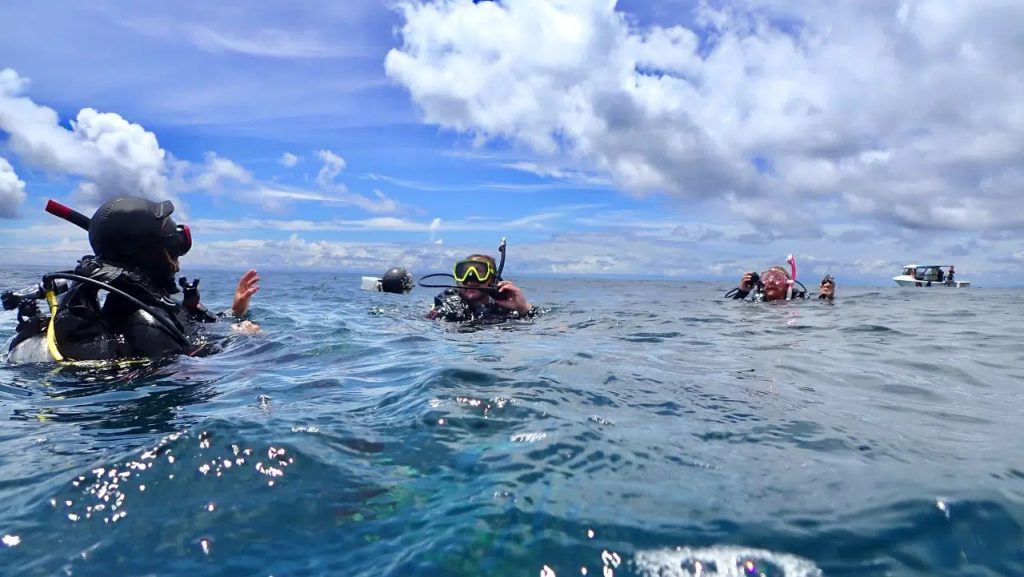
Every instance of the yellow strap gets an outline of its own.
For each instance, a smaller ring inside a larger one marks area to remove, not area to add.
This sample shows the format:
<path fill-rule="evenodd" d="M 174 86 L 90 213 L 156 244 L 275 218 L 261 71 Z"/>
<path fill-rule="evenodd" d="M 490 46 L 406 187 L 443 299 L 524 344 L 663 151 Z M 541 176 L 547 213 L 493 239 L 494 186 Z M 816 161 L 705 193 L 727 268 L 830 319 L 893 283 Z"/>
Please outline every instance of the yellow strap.
<path fill-rule="evenodd" d="M 58 349 L 55 336 L 54 323 L 55 316 L 58 305 L 55 292 L 51 290 L 46 292 L 46 299 L 50 309 L 50 318 L 47 331 L 47 346 L 50 353 L 57 362 L 63 362 L 65 359 Z"/>

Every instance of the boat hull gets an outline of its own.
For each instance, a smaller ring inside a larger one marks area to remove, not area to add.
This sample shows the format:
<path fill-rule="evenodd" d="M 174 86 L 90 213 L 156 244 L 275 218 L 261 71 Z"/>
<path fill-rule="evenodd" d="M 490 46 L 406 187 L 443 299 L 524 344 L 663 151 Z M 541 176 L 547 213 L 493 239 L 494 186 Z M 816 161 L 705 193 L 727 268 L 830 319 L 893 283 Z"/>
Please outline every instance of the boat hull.
<path fill-rule="evenodd" d="M 961 288 L 965 288 L 970 286 L 970 281 L 953 281 L 953 283 L 932 281 L 921 281 L 908 276 L 901 275 L 893 278 L 897 285 L 903 287 L 938 287 Z"/>

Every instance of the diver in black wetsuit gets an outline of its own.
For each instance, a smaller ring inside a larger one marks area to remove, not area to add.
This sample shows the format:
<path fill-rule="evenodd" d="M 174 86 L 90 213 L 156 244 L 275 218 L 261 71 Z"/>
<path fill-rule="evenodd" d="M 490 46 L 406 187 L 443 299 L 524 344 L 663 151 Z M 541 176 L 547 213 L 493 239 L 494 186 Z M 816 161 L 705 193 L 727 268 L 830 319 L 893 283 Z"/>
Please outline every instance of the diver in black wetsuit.
<path fill-rule="evenodd" d="M 430 319 L 438 318 L 454 322 L 481 322 L 487 324 L 501 322 L 511 318 L 527 318 L 534 315 L 535 309 L 528 303 L 522 290 L 509 281 L 499 280 L 496 284 L 493 282 L 498 275 L 493 257 L 487 255 L 475 254 L 455 264 L 453 276 L 460 288 L 448 288 L 437 295 L 434 300 L 434 305 L 426 316 Z"/>
<path fill-rule="evenodd" d="M 178 259 L 189 251 L 192 245 L 191 232 L 187 225 L 178 225 L 170 217 L 175 207 L 170 201 L 156 202 L 141 198 L 124 197 L 103 204 L 90 219 L 84 219 L 89 232 L 89 239 L 95 255 L 83 257 L 73 271 L 72 282 L 57 304 L 49 329 L 52 333 L 49 351 L 54 360 L 108 360 L 138 358 L 158 359 L 172 354 L 195 354 L 204 343 L 199 324 L 218 320 L 199 302 L 198 279 L 190 284 L 182 277 L 179 282 L 185 293 L 181 305 L 170 297 L 176 292 L 175 275 L 179 269 Z M 254 270 L 243 275 L 236 291 L 232 312 L 239 317 L 245 314 L 250 299 L 258 289 L 258 276 Z M 101 307 L 98 294 L 100 290 L 107 294 Z M 259 329 L 250 323 L 246 333 Z"/>

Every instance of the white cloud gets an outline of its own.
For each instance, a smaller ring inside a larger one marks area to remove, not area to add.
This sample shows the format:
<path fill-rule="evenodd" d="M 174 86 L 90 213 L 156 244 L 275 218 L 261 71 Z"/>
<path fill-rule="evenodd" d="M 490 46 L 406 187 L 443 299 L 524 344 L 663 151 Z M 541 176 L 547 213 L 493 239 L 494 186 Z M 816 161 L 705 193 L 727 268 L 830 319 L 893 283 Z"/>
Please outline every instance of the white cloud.
<path fill-rule="evenodd" d="M 348 192 L 343 186 L 335 185 L 333 190 L 326 192 L 318 192 L 296 189 L 263 185 L 256 190 L 252 198 L 264 203 L 269 208 L 274 208 L 279 202 L 295 201 L 318 202 L 322 203 L 355 206 L 369 212 L 380 213 L 395 212 L 399 207 L 398 203 L 379 191 L 374 191 L 374 198 Z"/>
<path fill-rule="evenodd" d="M 17 211 L 26 198 L 25 187 L 25 183 L 19 179 L 10 163 L 4 158 L 0 156 L 0 218 L 15 218 L 17 215 Z"/>
<path fill-rule="evenodd" d="M 206 161 L 199 174 L 192 183 L 193 187 L 200 189 L 213 191 L 219 189 L 224 182 L 244 183 L 249 183 L 253 181 L 253 174 L 229 159 L 219 156 L 213 152 L 207 152 L 205 156 Z"/>
<path fill-rule="evenodd" d="M 186 36 L 199 48 L 212 52 L 231 52 L 260 57 L 287 58 L 331 58 L 358 55 L 358 52 L 335 45 L 320 38 L 314 33 L 307 31 L 276 29 L 266 29 L 240 35 L 219 31 L 207 26 L 197 25 L 184 26 Z"/>
<path fill-rule="evenodd" d="M 342 185 L 336 184 L 334 180 L 346 166 L 346 162 L 343 158 L 329 150 L 322 149 L 318 151 L 318 156 L 324 164 L 318 173 L 316 181 L 319 185 L 325 188 L 337 187 Z"/>
<path fill-rule="evenodd" d="M 559 180 L 583 184 L 593 187 L 604 187 L 610 185 L 607 179 L 599 176 L 574 170 L 570 170 L 559 166 L 551 165 L 528 161 L 518 161 L 499 165 L 501 167 L 528 173 L 544 178 L 551 178 Z"/>
<path fill-rule="evenodd" d="M 312 202 L 353 206 L 375 213 L 396 212 L 400 208 L 400 204 L 377 189 L 369 196 L 350 192 L 344 184 L 334 180 L 346 167 L 346 161 L 339 155 L 327 149 L 321 149 L 316 154 L 323 164 L 317 175 L 316 181 L 323 191 L 312 191 L 289 187 L 262 183 L 242 200 L 260 202 L 268 209 L 277 209 L 283 204 L 291 201 Z M 286 160 L 289 156 L 287 152 L 282 160 Z"/>
<path fill-rule="evenodd" d="M 442 218 L 434 218 L 431 222 L 429 228 L 429 242 L 433 242 L 441 245 L 442 239 L 438 238 L 437 236 L 440 230 L 442 223 Z"/>
<path fill-rule="evenodd" d="M 129 195 L 142 196 L 157 200 L 172 199 L 184 218 L 185 209 L 173 193 L 200 189 L 216 191 L 231 185 L 256 183 L 251 172 L 229 159 L 210 152 L 206 154 L 205 163 L 199 167 L 174 159 L 160 147 L 154 134 L 114 113 L 100 113 L 90 108 L 82 109 L 70 124 L 70 130 L 61 126 L 56 112 L 21 95 L 29 83 L 12 70 L 4 69 L 0 71 L 0 130 L 8 134 L 8 146 L 22 162 L 54 174 L 81 178 L 75 195 L 82 204 L 94 206 L 113 198 Z M 241 200 L 260 202 L 271 209 L 285 200 L 312 201 L 353 206 L 375 213 L 395 212 L 399 207 L 397 202 L 376 190 L 369 196 L 352 193 L 342 184 L 333 181 L 347 165 L 343 158 L 328 150 L 320 150 L 318 155 L 324 164 L 316 179 L 326 192 L 319 193 L 258 184 L 256 191 L 241 192 L 236 185 L 232 187 Z"/>
<path fill-rule="evenodd" d="M 197 231 L 208 233 L 223 233 L 243 231 L 270 230 L 292 232 L 382 231 L 399 232 L 421 232 L 429 230 L 429 225 L 421 222 L 391 217 L 376 217 L 362 220 L 332 220 L 322 221 L 300 220 L 250 219 L 235 219 L 227 220 L 201 219 L 192 223 Z"/>
<path fill-rule="evenodd" d="M 801 205 L 819 219 L 825 214 L 889 221 L 905 227 L 939 226 L 958 230 L 1024 226 L 1024 206 L 1016 194 L 1024 185 L 1024 99 L 1024 36 L 1019 35 L 1024 3 L 906 0 L 899 4 L 747 0 L 717 11 L 701 2 L 694 27 L 637 27 L 608 0 L 505 0 L 501 2 L 400 2 L 402 47 L 388 52 L 386 73 L 407 88 L 428 122 L 472 135 L 481 143 L 498 138 L 608 174 L 618 186 L 637 193 L 666 192 L 688 199 L 729 198 L 740 215 L 758 222 L 750 203 L 763 207 L 773 202 Z"/>
<path fill-rule="evenodd" d="M 198 231 L 214 233 L 265 230 L 296 232 L 305 231 L 335 232 L 342 231 L 407 232 L 428 233 L 432 243 L 442 227 L 442 219 L 435 218 L 428 222 L 394 217 L 379 216 L 363 219 L 306 220 L 302 219 L 233 219 L 229 220 L 201 219 L 189 223 Z M 503 219 L 495 217 L 470 217 L 460 220 L 445 221 L 442 228 L 449 232 L 479 232 L 536 230 L 546 223 L 565 216 L 579 207 L 570 206 L 563 209 L 529 215 L 513 219 Z M 259 189 L 259 195 L 267 197 L 281 196 L 291 200 L 327 202 L 341 202 L 332 197 L 303 191 L 265 189 Z"/>
<path fill-rule="evenodd" d="M 397 178 L 375 173 L 367 173 L 361 177 L 370 180 L 385 182 L 389 184 L 409 189 L 430 192 L 471 192 L 483 189 L 529 192 L 538 191 L 554 191 L 559 190 L 582 189 L 592 190 L 596 187 L 607 187 L 608 181 L 577 173 L 574 178 L 564 181 L 555 181 L 536 183 L 484 182 L 460 184 L 438 183 Z M 501 166 L 505 168 L 519 169 L 518 167 Z M 547 178 L 552 175 L 536 174 Z M 567 172 L 563 174 L 572 174 Z"/>
<path fill-rule="evenodd" d="M 301 158 L 289 152 L 285 152 L 279 160 L 279 164 L 289 168 L 296 166 Z"/>
<path fill-rule="evenodd" d="M 83 108 L 70 123 L 70 130 L 61 126 L 56 112 L 21 95 L 29 83 L 10 68 L 0 71 L 0 131 L 8 133 L 8 146 L 23 163 L 57 174 L 68 174 L 82 179 L 77 190 L 77 196 L 83 201 L 94 204 L 119 196 L 134 195 L 163 200 L 172 197 L 168 192 L 168 165 L 165 152 L 159 145 L 154 134 L 114 113 L 101 113 L 91 108 Z"/>

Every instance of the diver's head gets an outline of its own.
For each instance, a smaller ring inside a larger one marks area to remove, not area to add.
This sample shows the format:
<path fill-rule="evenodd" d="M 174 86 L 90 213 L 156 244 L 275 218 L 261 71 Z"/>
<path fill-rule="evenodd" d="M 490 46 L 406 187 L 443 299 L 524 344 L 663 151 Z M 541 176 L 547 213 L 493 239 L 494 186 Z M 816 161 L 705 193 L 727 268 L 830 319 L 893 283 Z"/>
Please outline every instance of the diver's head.
<path fill-rule="evenodd" d="M 413 279 L 411 274 L 403 268 L 399 267 L 395 267 L 388 270 L 381 279 L 380 284 L 380 290 L 384 292 L 395 293 L 400 294 L 409 292 L 413 287 Z"/>
<path fill-rule="evenodd" d="M 497 270 L 494 258 L 488 255 L 474 254 L 456 263 L 453 270 L 453 275 L 460 287 L 459 292 L 463 299 L 473 302 L 482 301 L 489 297 L 487 292 L 478 289 L 477 287 L 487 287 L 493 285 L 496 281 Z"/>
<path fill-rule="evenodd" d="M 178 258 L 188 252 L 192 246 L 191 232 L 187 225 L 178 225 L 169 217 L 175 208 L 170 201 L 156 202 L 137 197 L 123 197 L 106 202 L 93 214 L 89 227 L 89 240 L 96 256 L 113 264 L 137 268 L 160 282 L 170 279 L 170 287 L 174 286 L 174 275 L 178 270 Z"/>
<path fill-rule="evenodd" d="M 790 284 L 790 279 L 789 274 L 783 267 L 777 266 L 769 269 L 760 274 L 760 279 L 764 289 L 764 301 L 782 300 L 786 299 L 787 294 Z"/>

